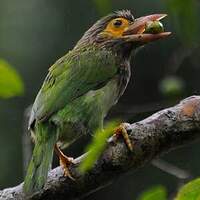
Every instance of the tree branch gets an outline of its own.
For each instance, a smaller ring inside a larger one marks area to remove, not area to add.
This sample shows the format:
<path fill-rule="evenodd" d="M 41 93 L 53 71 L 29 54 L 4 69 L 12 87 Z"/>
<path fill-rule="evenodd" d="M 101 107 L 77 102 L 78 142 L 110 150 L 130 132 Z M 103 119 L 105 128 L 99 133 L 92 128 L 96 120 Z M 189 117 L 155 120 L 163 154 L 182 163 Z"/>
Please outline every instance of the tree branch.
<path fill-rule="evenodd" d="M 62 168 L 58 167 L 50 171 L 47 182 L 43 190 L 33 195 L 30 199 L 40 200 L 41 199 L 49 200 L 54 199 L 60 200 L 65 199 L 80 199 L 113 182 L 117 178 L 129 170 L 133 169 L 135 170 L 149 162 L 153 159 L 167 152 L 200 138 L 200 96 L 192 96 L 182 101 L 176 106 L 158 112 L 142 121 L 134 123 L 130 125 L 127 124 L 127 129 L 134 147 L 133 154 L 129 151 L 124 143 L 123 139 L 119 139 L 116 143 L 110 142 L 101 157 L 96 163 L 92 170 L 83 175 L 79 173 L 78 168 L 79 165 L 85 155 L 80 157 L 75 160 L 76 163 L 70 168 L 71 173 L 77 180 L 73 181 L 68 178 L 63 177 L 63 173 Z M 18 186 L 0 191 L 0 199 L 12 199 L 19 200 L 24 199 L 22 189 L 22 183 Z"/>

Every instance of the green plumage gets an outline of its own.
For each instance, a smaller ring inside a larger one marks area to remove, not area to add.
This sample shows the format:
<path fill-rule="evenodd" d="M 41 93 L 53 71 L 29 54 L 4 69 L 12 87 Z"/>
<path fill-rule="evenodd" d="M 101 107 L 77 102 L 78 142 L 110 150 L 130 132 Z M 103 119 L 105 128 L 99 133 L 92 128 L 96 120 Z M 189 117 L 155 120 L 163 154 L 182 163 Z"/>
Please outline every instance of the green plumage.
<path fill-rule="evenodd" d="M 129 11 L 118 11 L 98 21 L 88 30 L 77 44 L 72 51 L 70 51 L 63 57 L 56 62 L 49 70 L 49 72 L 37 96 L 33 105 L 29 123 L 29 127 L 35 142 L 35 146 L 32 158 L 30 162 L 24 184 L 24 191 L 28 196 L 37 191 L 41 190 L 45 183 L 52 159 L 54 146 L 57 142 L 61 147 L 65 147 L 81 136 L 88 133 L 92 134 L 97 129 L 103 128 L 103 121 L 109 110 L 118 100 L 123 93 L 128 83 L 130 76 L 130 56 L 135 43 L 131 42 L 131 39 L 127 41 L 127 35 L 124 37 L 112 38 L 110 33 L 101 34 L 109 23 L 116 18 L 122 17 L 129 21 L 128 25 L 133 24 L 134 19 Z M 117 23 L 115 28 L 120 28 Z"/>
<path fill-rule="evenodd" d="M 104 85 L 117 73 L 117 69 L 115 65 L 115 60 L 111 53 L 106 50 L 100 50 L 92 46 L 90 48 L 89 45 L 85 51 L 83 49 L 71 51 L 65 56 L 56 62 L 49 70 L 49 72 L 40 91 L 36 98 L 33 108 L 33 117 L 39 119 L 44 119 L 48 117 L 55 112 L 62 108 L 67 104 L 84 94 L 91 90 L 98 89 Z"/>
<path fill-rule="evenodd" d="M 32 159 L 30 163 L 24 185 L 24 190 L 26 194 L 31 194 L 41 189 L 44 185 L 53 154 L 53 149 L 56 142 L 60 142 L 61 146 L 66 146 L 81 136 L 85 134 L 94 132 L 98 128 L 103 127 L 103 120 L 109 109 L 117 100 L 119 95 L 118 86 L 118 64 L 114 55 L 108 50 L 88 46 L 87 51 L 77 50 L 76 49 L 71 51 L 65 56 L 59 60 L 51 67 L 42 87 L 37 96 L 32 109 L 30 120 L 30 124 L 35 140 L 35 147 L 33 153 Z M 54 128 L 50 127 L 50 123 L 54 125 Z"/>
<path fill-rule="evenodd" d="M 53 155 L 53 151 L 56 140 L 56 132 L 55 126 L 53 126 L 49 124 L 44 124 L 38 123 L 35 128 L 36 135 L 37 141 L 35 141 L 35 147 L 33 153 L 32 158 L 30 162 L 25 181 L 24 186 L 24 191 L 26 194 L 30 194 L 39 190 L 43 187 L 44 183 L 46 180 L 48 172 L 49 167 L 50 169 L 50 164 L 52 160 Z"/>

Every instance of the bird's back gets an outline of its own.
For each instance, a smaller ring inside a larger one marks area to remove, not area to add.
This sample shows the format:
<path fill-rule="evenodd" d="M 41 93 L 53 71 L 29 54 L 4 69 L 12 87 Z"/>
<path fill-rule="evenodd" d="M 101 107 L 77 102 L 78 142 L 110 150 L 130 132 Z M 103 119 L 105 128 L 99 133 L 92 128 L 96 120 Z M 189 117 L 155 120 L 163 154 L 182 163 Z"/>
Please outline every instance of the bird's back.
<path fill-rule="evenodd" d="M 84 51 L 72 51 L 58 61 L 51 67 L 42 87 L 37 96 L 33 106 L 29 123 L 30 127 L 35 120 L 38 121 L 42 121 L 47 120 L 56 113 L 63 109 L 67 105 L 74 101 L 80 97 L 88 93 L 89 91 L 96 90 L 104 86 L 117 74 L 118 70 L 116 66 L 116 62 L 115 58 L 110 51 L 103 49 L 97 49 L 93 48 L 89 48 Z"/>

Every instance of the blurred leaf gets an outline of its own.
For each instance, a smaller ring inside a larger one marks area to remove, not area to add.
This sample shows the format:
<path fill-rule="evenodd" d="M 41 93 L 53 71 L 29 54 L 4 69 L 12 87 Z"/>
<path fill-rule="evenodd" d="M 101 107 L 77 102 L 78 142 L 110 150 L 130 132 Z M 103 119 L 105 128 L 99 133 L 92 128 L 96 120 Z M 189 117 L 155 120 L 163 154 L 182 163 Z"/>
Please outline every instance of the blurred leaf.
<path fill-rule="evenodd" d="M 100 15 L 105 15 L 112 11 L 112 5 L 111 0 L 93 0 Z"/>
<path fill-rule="evenodd" d="M 200 200 L 200 178 L 199 178 L 197 179 L 196 179 L 183 186 L 180 190 L 176 198 L 174 199 L 177 200 Z"/>
<path fill-rule="evenodd" d="M 160 82 L 160 90 L 163 95 L 169 97 L 177 97 L 181 96 L 184 92 L 184 90 L 185 86 L 183 80 L 181 78 L 174 76 L 169 76 L 165 78 Z"/>
<path fill-rule="evenodd" d="M 167 192 L 165 187 L 161 186 L 156 186 L 148 190 L 143 192 L 138 199 L 139 200 L 167 200 Z"/>
<path fill-rule="evenodd" d="M 169 16 L 172 17 L 175 25 L 175 27 L 179 35 L 182 39 L 184 44 L 189 44 L 195 42 L 196 38 L 197 40 L 199 36 L 199 23 L 198 10 L 198 5 L 196 0 L 168 0 L 164 2 L 166 2 L 169 12 Z"/>
<path fill-rule="evenodd" d="M 115 122 L 110 122 L 105 126 L 104 130 L 97 130 L 93 137 L 92 141 L 91 142 L 86 148 L 85 152 L 88 152 L 88 154 L 81 164 L 80 167 L 80 171 L 84 173 L 85 172 L 91 169 L 95 162 L 99 157 L 105 148 L 107 143 L 107 139 L 113 134 L 115 129 L 117 125 L 117 123 Z"/>
<path fill-rule="evenodd" d="M 16 71 L 16 70 L 11 67 L 5 60 L 1 59 L 0 60 L 0 97 L 3 98 L 8 98 L 16 96 L 19 96 L 23 94 L 24 90 L 24 86 L 22 81 L 20 77 Z"/>

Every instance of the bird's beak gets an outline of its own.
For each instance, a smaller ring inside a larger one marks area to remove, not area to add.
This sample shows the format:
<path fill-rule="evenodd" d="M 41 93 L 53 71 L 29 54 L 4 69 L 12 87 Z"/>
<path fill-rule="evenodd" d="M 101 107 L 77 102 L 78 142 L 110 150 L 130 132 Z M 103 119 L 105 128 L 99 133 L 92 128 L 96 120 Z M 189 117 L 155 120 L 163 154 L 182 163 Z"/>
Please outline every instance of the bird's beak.
<path fill-rule="evenodd" d="M 158 21 L 162 19 L 168 15 L 165 14 L 152 14 L 154 15 L 150 15 L 142 17 L 136 19 L 133 24 L 131 24 L 128 28 L 123 34 L 123 37 L 127 40 L 125 41 L 135 42 L 140 44 L 144 44 L 149 42 L 164 38 L 170 35 L 172 33 L 170 32 L 164 32 L 153 34 L 149 33 L 145 33 L 145 27 L 148 22 L 158 20 Z"/>

